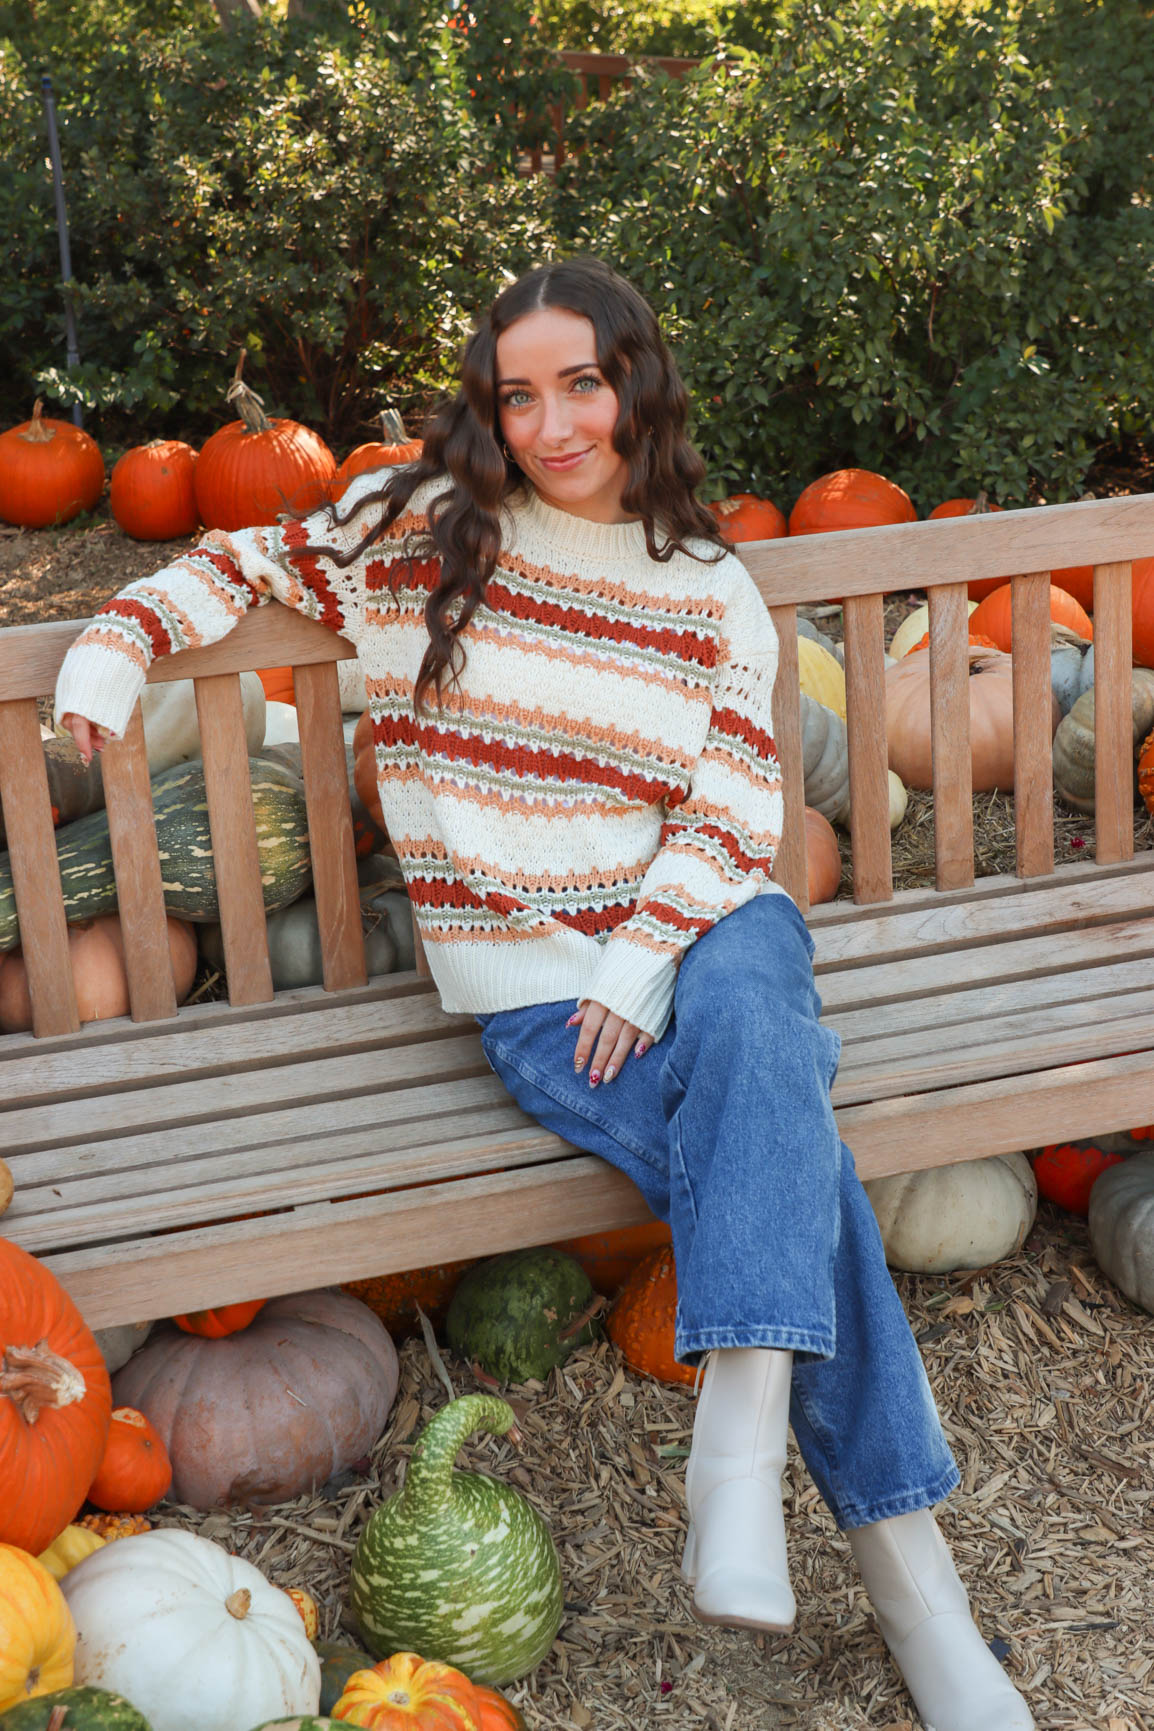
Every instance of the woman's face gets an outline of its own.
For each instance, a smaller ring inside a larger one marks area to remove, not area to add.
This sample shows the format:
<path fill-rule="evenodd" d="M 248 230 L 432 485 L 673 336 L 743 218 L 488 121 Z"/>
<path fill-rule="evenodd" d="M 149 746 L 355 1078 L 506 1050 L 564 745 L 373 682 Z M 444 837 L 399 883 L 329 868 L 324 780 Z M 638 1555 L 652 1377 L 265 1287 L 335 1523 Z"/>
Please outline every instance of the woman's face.
<path fill-rule="evenodd" d="M 585 317 L 559 308 L 540 308 L 520 318 L 497 341 L 497 391 L 500 434 L 519 467 L 545 503 L 591 521 L 610 523 L 628 520 L 620 504 L 629 466 L 611 442 L 619 401 L 598 368 L 594 326 Z"/>

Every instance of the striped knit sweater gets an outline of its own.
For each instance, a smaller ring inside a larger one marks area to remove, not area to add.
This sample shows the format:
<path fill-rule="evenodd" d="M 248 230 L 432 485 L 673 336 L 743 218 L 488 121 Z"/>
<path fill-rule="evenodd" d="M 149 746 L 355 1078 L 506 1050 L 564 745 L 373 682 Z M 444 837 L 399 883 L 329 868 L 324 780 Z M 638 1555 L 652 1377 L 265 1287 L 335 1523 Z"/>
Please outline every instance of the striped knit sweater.
<path fill-rule="evenodd" d="M 658 1039 L 671 1016 L 677 965 L 692 942 L 730 911 L 766 890 L 782 819 L 780 780 L 770 728 L 777 637 L 744 565 L 733 555 L 711 564 L 677 553 L 665 564 L 649 558 L 640 523 L 603 525 L 548 507 L 528 488 L 510 502 L 499 564 L 462 639 L 468 664 L 441 708 L 415 716 L 411 694 L 428 639 L 422 612 L 438 567 L 419 547 L 426 509 L 445 484 L 434 481 L 418 492 L 383 541 L 344 571 L 305 544 L 345 550 L 361 539 L 369 520 L 363 512 L 339 529 L 322 513 L 301 523 L 206 536 L 195 549 L 150 579 L 134 582 L 105 606 L 69 652 L 59 676 L 55 711 L 81 713 L 118 736 L 124 732 L 153 657 L 221 639 L 247 608 L 275 598 L 345 634 L 356 645 L 372 715 L 382 809 L 405 876 L 435 981 L 448 1010 L 488 1012 L 548 1001 L 594 999 Z M 380 481 L 366 476 L 345 497 L 342 511 Z"/>

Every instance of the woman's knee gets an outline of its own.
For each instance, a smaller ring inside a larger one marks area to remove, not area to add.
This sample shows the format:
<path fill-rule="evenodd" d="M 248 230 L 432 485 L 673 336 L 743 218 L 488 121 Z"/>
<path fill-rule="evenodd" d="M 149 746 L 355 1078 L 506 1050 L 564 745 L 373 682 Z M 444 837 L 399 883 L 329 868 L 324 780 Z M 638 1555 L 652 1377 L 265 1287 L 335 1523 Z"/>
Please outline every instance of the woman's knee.
<path fill-rule="evenodd" d="M 682 962 L 675 1003 L 678 1019 L 702 1017 L 726 1025 L 736 1022 L 744 1028 L 796 1017 L 814 1018 L 817 1006 L 811 963 L 812 944 L 796 905 L 784 895 L 761 895 L 722 919 L 693 945 Z"/>

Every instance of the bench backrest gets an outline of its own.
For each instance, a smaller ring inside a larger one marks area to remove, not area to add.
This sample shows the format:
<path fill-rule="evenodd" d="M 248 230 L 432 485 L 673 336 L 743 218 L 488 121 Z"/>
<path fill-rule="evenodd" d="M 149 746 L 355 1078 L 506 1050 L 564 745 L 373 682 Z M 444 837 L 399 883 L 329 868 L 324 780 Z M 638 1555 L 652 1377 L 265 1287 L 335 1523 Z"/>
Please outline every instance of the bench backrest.
<path fill-rule="evenodd" d="M 796 607 L 833 600 L 844 605 L 854 900 L 873 904 L 892 898 L 882 599 L 887 592 L 925 588 L 929 597 L 936 878 L 938 890 L 964 890 L 974 879 L 969 733 L 966 580 L 1012 576 L 1017 874 L 1032 878 L 1054 871 L 1048 571 L 1076 564 L 1095 565 L 1096 855 L 1102 865 L 1133 855 L 1130 561 L 1154 556 L 1154 495 L 750 544 L 741 550 L 779 630 L 782 658 L 773 708 L 786 797 L 785 832 L 775 877 L 807 906 Z M 239 681 L 240 672 L 271 665 L 293 665 L 325 986 L 330 992 L 364 983 L 366 975 L 336 664 L 355 651 L 322 626 L 274 604 L 250 613 L 222 643 L 154 663 L 148 680 L 195 679 L 230 1002 L 255 1005 L 273 999 Z M 80 621 L 0 630 L 0 787 L 37 1035 L 73 1033 L 78 1024 L 36 699 L 50 690 Z M 142 725 L 138 709 L 126 737 L 104 753 L 104 781 L 133 1019 L 148 1022 L 176 1015 Z"/>

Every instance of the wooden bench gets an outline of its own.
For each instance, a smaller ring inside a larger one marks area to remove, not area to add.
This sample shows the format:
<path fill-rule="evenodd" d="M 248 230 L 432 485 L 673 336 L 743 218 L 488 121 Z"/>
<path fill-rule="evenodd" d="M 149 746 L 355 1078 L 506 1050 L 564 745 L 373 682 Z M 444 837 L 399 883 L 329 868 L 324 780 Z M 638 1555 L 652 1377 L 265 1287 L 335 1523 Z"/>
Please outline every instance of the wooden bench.
<path fill-rule="evenodd" d="M 95 1327 L 475 1255 L 645 1220 L 648 1211 L 627 1179 L 527 1121 L 486 1068 L 473 1019 L 445 1014 L 421 971 L 365 980 L 335 662 L 353 651 L 325 630 L 274 605 L 249 616 L 223 644 L 156 664 L 152 679 L 196 676 L 231 1001 L 176 1008 L 165 980 L 162 897 L 140 720 L 106 755 L 105 777 L 131 988 L 133 1018 L 77 1026 L 35 703 L 52 686 L 74 623 L 0 631 L 0 783 L 35 1002 L 36 1033 L 0 1037 L 0 1145 L 18 1188 L 1 1231 L 47 1261 Z M 834 1104 L 864 1177 L 923 1167 L 1154 1121 L 1154 853 L 1134 857 L 1128 560 L 1154 554 L 1154 496 L 758 544 L 745 553 L 782 636 L 775 728 L 785 771 L 787 822 L 777 875 L 805 901 L 795 606 L 844 597 L 855 904 L 833 903 L 811 913 L 825 1013 L 845 1039 Z M 243 746 L 238 671 L 283 661 L 295 665 L 316 888 L 326 957 L 325 988 L 272 993 Z M 937 888 L 892 894 L 883 704 L 883 592 L 928 589 L 933 661 Z M 966 578 L 1014 573 L 1017 876 L 974 879 L 967 732 Z M 1096 858 L 1053 869 L 1047 569 L 1095 562 L 1097 703 Z"/>

